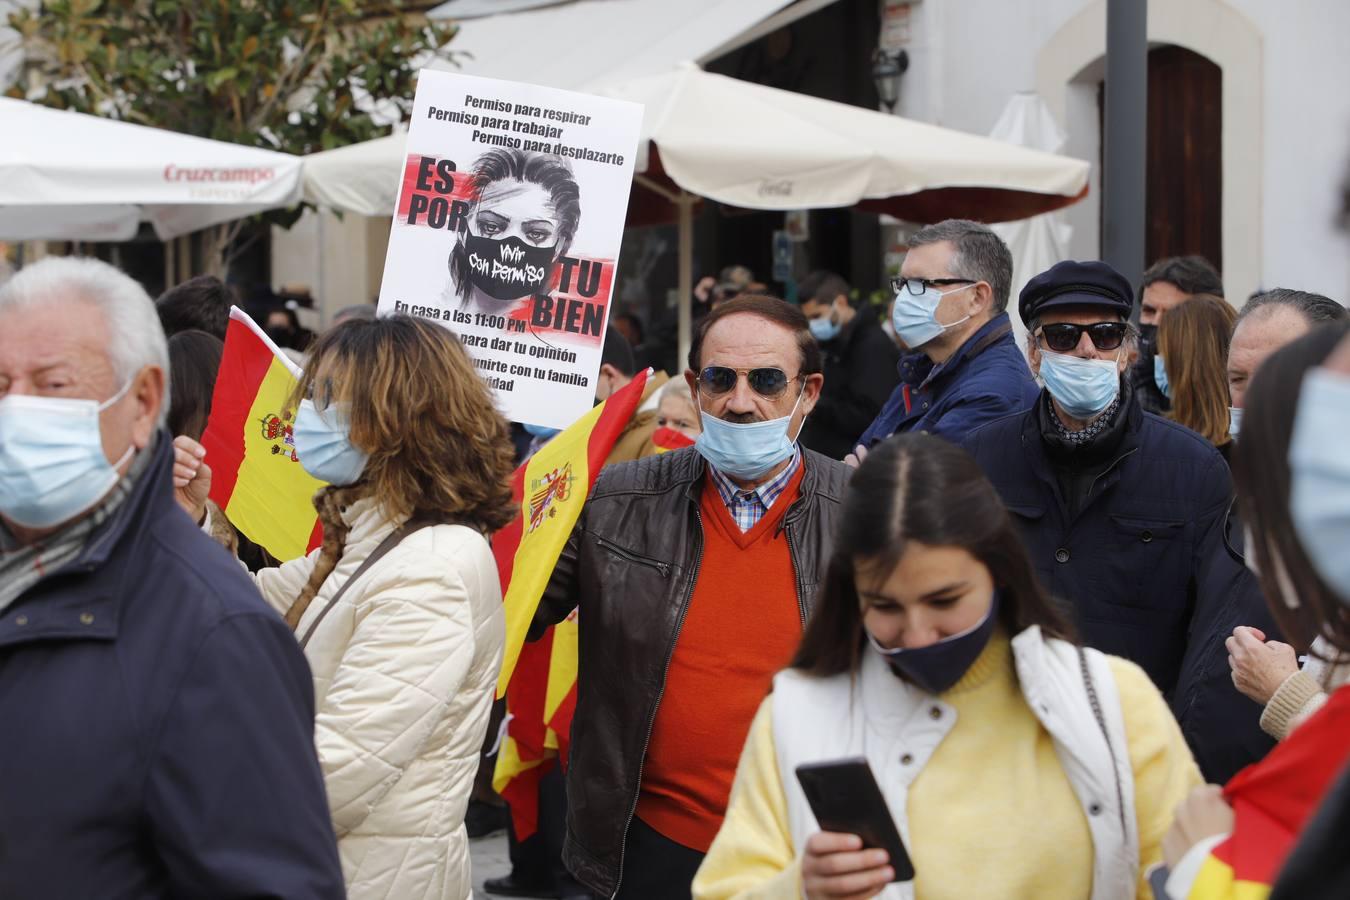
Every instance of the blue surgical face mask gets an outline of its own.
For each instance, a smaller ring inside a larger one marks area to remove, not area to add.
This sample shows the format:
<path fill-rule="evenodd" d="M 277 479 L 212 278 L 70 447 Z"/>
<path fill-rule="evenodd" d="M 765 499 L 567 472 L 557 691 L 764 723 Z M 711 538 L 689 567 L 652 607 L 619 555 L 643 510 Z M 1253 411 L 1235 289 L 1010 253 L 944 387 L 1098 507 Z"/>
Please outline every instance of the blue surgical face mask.
<path fill-rule="evenodd" d="M 892 649 L 883 647 L 871 633 L 864 630 L 873 649 L 882 656 L 896 673 L 925 691 L 935 695 L 943 693 L 956 685 L 983 652 L 996 626 L 999 597 L 997 589 L 992 598 L 989 612 L 979 623 L 960 633 L 940 640 L 925 647 L 909 649 L 898 648 Z"/>
<path fill-rule="evenodd" d="M 91 508 L 111 490 L 120 477 L 117 470 L 135 452 L 132 445 L 115 464 L 109 462 L 103 450 L 99 414 L 122 398 L 131 387 L 130 381 L 106 402 L 12 394 L 0 399 L 0 514 L 26 528 L 49 528 L 70 520 Z"/>
<path fill-rule="evenodd" d="M 1290 505 L 1295 531 L 1316 571 L 1344 604 L 1350 605 L 1350 453 L 1350 377 L 1315 368 L 1305 377 L 1299 400 L 1289 457 L 1291 472 Z"/>
<path fill-rule="evenodd" d="M 1170 400 L 1172 396 L 1169 380 L 1163 357 L 1159 355 L 1154 355 L 1154 379 L 1156 384 L 1163 395 Z"/>
<path fill-rule="evenodd" d="M 911 350 L 916 350 L 934 339 L 947 330 L 968 320 L 970 315 L 946 325 L 937 322 L 936 313 L 942 297 L 955 292 L 972 288 L 977 285 L 969 283 L 943 292 L 929 285 L 921 295 L 914 295 L 904 287 L 896 294 L 892 314 L 892 322 L 898 336 Z"/>
<path fill-rule="evenodd" d="M 1238 438 L 1242 418 L 1243 408 L 1229 407 L 1230 416 L 1229 433 L 1231 438 L 1235 440 Z"/>
<path fill-rule="evenodd" d="M 1085 359 L 1042 349 L 1041 353 L 1040 375 L 1052 397 L 1070 417 L 1081 420 L 1090 419 L 1105 410 L 1118 395 L 1120 388 L 1117 360 Z"/>
<path fill-rule="evenodd" d="M 822 317 L 808 319 L 808 326 L 811 333 L 819 342 L 828 342 L 837 337 L 843 326 L 835 318 L 833 312 Z"/>
<path fill-rule="evenodd" d="M 293 431 L 297 456 L 304 470 L 318 480 L 339 486 L 353 484 L 361 477 L 369 455 L 350 442 L 350 425 L 345 408 L 337 403 L 320 412 L 309 399 L 301 401 Z"/>
<path fill-rule="evenodd" d="M 727 476 L 748 481 L 758 479 L 793 455 L 795 438 L 790 439 L 787 434 L 791 419 L 800 404 L 804 389 L 804 384 L 792 411 L 787 416 L 765 421 L 740 424 L 727 422 L 699 409 L 703 428 L 695 442 L 696 448 L 708 463 Z"/>

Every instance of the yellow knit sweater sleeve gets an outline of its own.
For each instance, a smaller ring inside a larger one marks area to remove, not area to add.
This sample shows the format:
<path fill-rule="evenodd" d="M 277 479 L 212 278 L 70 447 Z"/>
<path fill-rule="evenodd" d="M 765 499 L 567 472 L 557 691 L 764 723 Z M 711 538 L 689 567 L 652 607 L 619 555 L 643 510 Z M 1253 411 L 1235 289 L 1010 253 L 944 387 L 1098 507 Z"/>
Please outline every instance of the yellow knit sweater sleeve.
<path fill-rule="evenodd" d="M 698 900 L 794 900 L 801 896 L 800 862 L 797 858 L 787 820 L 787 804 L 779 774 L 771 721 L 772 696 L 763 701 L 753 721 L 738 766 L 725 819 L 693 883 L 691 896 Z"/>
<path fill-rule="evenodd" d="M 1137 891 L 1138 900 L 1152 900 L 1153 894 L 1146 877 L 1147 871 L 1162 860 L 1162 839 L 1172 824 L 1175 811 L 1193 787 L 1204 783 L 1177 723 L 1163 698 L 1146 674 L 1135 663 L 1111 656 L 1109 662 L 1118 690 L 1124 721 L 1129 756 L 1134 777 L 1135 802 L 1140 851 L 1139 881 Z"/>

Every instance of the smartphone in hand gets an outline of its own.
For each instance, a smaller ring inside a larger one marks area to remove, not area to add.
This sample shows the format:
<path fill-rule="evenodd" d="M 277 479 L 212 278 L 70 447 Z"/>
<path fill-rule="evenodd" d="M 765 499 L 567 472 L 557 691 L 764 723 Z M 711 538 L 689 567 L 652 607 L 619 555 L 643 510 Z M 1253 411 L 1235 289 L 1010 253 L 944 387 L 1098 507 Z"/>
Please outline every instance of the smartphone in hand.
<path fill-rule="evenodd" d="M 865 758 L 857 757 L 801 765 L 796 768 L 796 775 L 822 831 L 858 835 L 865 847 L 885 850 L 890 857 L 889 862 L 895 873 L 894 881 L 908 881 L 914 878 L 914 868 L 884 797 Z"/>

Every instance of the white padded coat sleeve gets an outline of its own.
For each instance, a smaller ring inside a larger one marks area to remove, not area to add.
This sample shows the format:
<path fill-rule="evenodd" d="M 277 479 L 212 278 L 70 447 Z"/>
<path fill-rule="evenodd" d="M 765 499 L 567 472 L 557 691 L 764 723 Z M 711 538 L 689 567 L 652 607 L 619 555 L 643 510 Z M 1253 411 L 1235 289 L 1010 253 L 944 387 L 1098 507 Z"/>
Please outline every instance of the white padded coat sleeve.
<path fill-rule="evenodd" d="M 321 550 L 317 548 L 306 556 L 295 559 L 276 567 L 262 569 L 252 576 L 258 589 L 267 603 L 280 614 L 284 615 L 298 597 L 302 589 L 307 582 L 320 554 Z"/>
<path fill-rule="evenodd" d="M 475 656 L 475 631 L 470 599 L 456 566 L 441 558 L 437 566 L 405 557 L 376 566 L 362 578 L 370 579 L 357 606 L 354 630 L 316 715 L 316 740 L 334 824 L 339 837 L 356 828 L 417 756 L 447 706 L 461 688 Z"/>

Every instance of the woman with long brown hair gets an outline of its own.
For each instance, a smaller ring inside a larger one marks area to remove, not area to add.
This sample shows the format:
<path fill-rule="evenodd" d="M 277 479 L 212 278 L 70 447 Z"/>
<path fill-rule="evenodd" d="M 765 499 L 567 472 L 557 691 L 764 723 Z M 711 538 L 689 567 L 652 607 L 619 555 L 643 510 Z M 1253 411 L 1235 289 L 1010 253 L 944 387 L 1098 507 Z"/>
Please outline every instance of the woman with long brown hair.
<path fill-rule="evenodd" d="M 262 595 L 293 627 L 313 671 L 316 703 L 315 737 L 349 894 L 355 900 L 461 900 L 472 895 L 468 846 L 463 820 L 491 707 L 506 638 L 499 580 L 487 537 L 513 517 L 509 482 L 513 461 L 507 425 L 458 340 L 444 328 L 405 315 L 346 322 L 325 333 L 313 346 L 293 402 L 298 409 L 294 430 L 297 455 L 306 471 L 329 484 L 314 497 L 325 536 L 320 550 L 254 576 Z M 196 450 L 179 439 L 180 465 Z"/>
<path fill-rule="evenodd" d="M 1309 533 L 1299 525 L 1292 451 L 1311 386 L 1337 346 L 1350 332 L 1345 322 L 1318 327 L 1268 356 L 1256 371 L 1245 396 L 1245 417 L 1234 455 L 1234 480 L 1246 532 L 1244 552 L 1248 565 L 1256 571 L 1272 617 L 1292 644 L 1310 651 L 1306 671 L 1298 672 L 1293 646 L 1270 641 L 1259 630 L 1239 626 L 1225 642 L 1238 688 L 1266 704 L 1261 725 L 1282 739 L 1262 760 L 1241 771 L 1221 789 L 1212 785 L 1197 789 L 1178 810 L 1176 824 L 1165 840 L 1165 854 L 1172 873 L 1167 885 L 1169 898 L 1190 897 L 1196 883 L 1204 885 L 1194 896 L 1215 897 L 1263 896 L 1253 885 L 1270 884 L 1320 800 L 1350 759 L 1350 692 L 1345 687 L 1345 661 L 1350 655 L 1350 599 L 1325 580 L 1308 549 Z M 1343 434 L 1318 443 L 1331 459 L 1344 454 Z M 1238 872 L 1231 863 L 1258 846 L 1261 852 Z M 1260 693 L 1253 689 L 1258 681 L 1266 686 Z"/>
<path fill-rule="evenodd" d="M 894 438 L 872 450 L 848 484 L 832 557 L 818 604 L 790 669 L 780 673 L 749 731 L 725 820 L 693 886 L 695 897 L 914 897 L 918 898 L 1027 897 L 1122 898 L 1151 896 L 1143 871 L 1161 856 L 1160 842 L 1176 803 L 1201 779 L 1166 702 L 1137 665 L 1077 646 L 1064 616 L 1039 585 L 1028 556 L 999 497 L 969 454 L 935 437 L 915 433 Z M 864 849 L 859 836 L 821 832 L 793 773 L 798 765 L 861 756 L 868 761 L 916 870 L 911 888 L 890 884 L 897 874 L 882 850 Z"/>
<path fill-rule="evenodd" d="M 1223 298 L 1209 294 L 1199 294 L 1174 307 L 1163 316 L 1159 325 L 1157 353 L 1154 358 L 1155 378 L 1160 389 L 1172 402 L 1168 417 L 1206 438 L 1227 457 L 1231 444 L 1228 388 L 1226 370 L 1228 348 L 1236 319 L 1236 310 Z"/>

